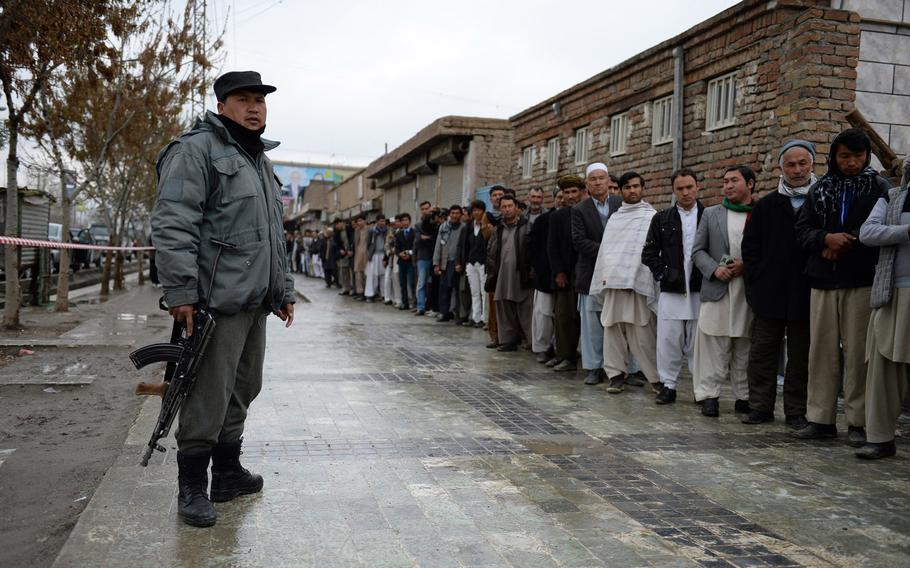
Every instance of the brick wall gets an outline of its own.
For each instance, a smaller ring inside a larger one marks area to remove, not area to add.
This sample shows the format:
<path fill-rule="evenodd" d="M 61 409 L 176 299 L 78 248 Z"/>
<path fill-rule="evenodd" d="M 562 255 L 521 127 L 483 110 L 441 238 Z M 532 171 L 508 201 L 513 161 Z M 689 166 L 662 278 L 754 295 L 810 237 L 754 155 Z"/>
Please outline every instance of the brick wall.
<path fill-rule="evenodd" d="M 723 168 L 744 162 L 759 173 L 759 191 L 767 191 L 777 186 L 777 151 L 783 141 L 800 136 L 818 144 L 817 173 L 823 173 L 829 142 L 837 132 L 848 126 L 842 116 L 853 107 L 859 42 L 859 17 L 853 13 L 827 8 L 828 3 L 809 0 L 771 3 L 747 0 L 663 43 L 511 118 L 514 140 L 511 155 L 511 182 L 521 195 L 534 185 L 552 187 L 560 174 L 583 173 L 584 165 L 575 165 L 575 131 L 582 126 L 589 129 L 588 163 L 603 160 L 616 175 L 634 169 L 646 179 L 646 199 L 659 208 L 669 203 L 673 143 L 652 145 L 653 101 L 673 93 L 674 66 L 673 51 L 678 45 L 684 47 L 683 165 L 694 169 L 703 179 L 705 203 L 718 201 Z M 735 125 L 706 132 L 708 81 L 728 73 L 735 73 L 736 95 Z M 625 154 L 610 156 L 610 117 L 628 111 L 630 127 Z M 561 140 L 558 172 L 546 174 L 546 142 L 556 135 Z M 531 178 L 522 178 L 521 159 L 524 148 L 535 148 Z"/>

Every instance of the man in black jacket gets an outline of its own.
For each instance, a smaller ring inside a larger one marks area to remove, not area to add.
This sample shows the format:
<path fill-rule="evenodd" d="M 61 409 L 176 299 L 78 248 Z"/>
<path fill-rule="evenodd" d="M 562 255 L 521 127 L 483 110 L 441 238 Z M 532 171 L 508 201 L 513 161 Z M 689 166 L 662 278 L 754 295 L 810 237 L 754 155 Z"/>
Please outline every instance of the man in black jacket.
<path fill-rule="evenodd" d="M 580 318 L 578 308 L 578 298 L 575 286 L 575 265 L 577 258 L 572 242 L 571 221 L 572 208 L 588 196 L 584 181 L 580 176 L 567 175 L 559 178 L 557 184 L 563 194 L 562 206 L 554 211 L 551 215 L 547 246 L 547 253 L 554 282 L 554 313 L 556 352 L 554 360 L 548 361 L 547 365 L 560 372 L 577 370 L 577 356 L 580 328 Z"/>
<path fill-rule="evenodd" d="M 677 203 L 653 216 L 642 254 L 642 261 L 652 272 L 660 287 L 657 315 L 657 363 L 659 378 L 662 386 L 654 401 L 661 405 L 675 402 L 678 376 L 685 360 L 690 370 L 694 369 L 693 357 L 699 308 L 702 274 L 692 262 L 692 250 L 696 231 L 705 207 L 697 199 L 699 187 L 695 171 L 685 168 L 671 174 L 671 185 Z"/>
<path fill-rule="evenodd" d="M 409 309 L 409 301 L 414 304 L 415 278 L 414 252 L 416 237 L 416 231 L 410 226 L 411 220 L 409 213 L 403 213 L 399 215 L 400 227 L 394 238 L 395 249 L 398 255 L 399 277 L 401 292 L 401 305 L 398 309 L 405 310 Z"/>
<path fill-rule="evenodd" d="M 465 272 L 471 295 L 471 315 L 470 320 L 475 327 L 482 328 L 484 324 L 485 315 L 488 311 L 487 294 L 484 290 L 486 257 L 487 253 L 487 241 L 481 230 L 484 217 L 486 213 L 486 204 L 482 201 L 476 200 L 471 203 L 470 210 L 471 220 L 461 232 L 461 241 L 459 247 L 459 263 Z"/>
<path fill-rule="evenodd" d="M 815 149 L 813 143 L 803 140 L 793 140 L 785 144 L 778 155 L 782 173 L 777 191 L 766 195 L 754 205 L 742 242 L 746 296 L 754 315 L 748 371 L 750 413 L 741 421 L 747 425 L 773 421 L 781 346 L 786 335 L 787 363 L 784 390 L 784 408 L 787 425 L 797 429 L 805 428 L 809 347 L 809 285 L 805 275 L 806 255 L 799 247 L 795 232 L 796 217 L 807 196 L 810 187 L 817 181 L 814 174 Z"/>
<path fill-rule="evenodd" d="M 532 211 L 534 200 L 527 216 L 530 225 L 529 238 L 529 260 L 531 268 L 531 279 L 534 290 L 531 328 L 532 349 L 538 363 L 545 364 L 554 356 L 554 289 L 547 249 L 548 232 L 552 210 L 544 211 L 535 215 Z M 537 189 L 542 195 L 542 190 Z"/>
<path fill-rule="evenodd" d="M 837 436 L 836 421 L 837 399 L 843 375 L 844 409 L 847 421 L 849 443 L 857 447 L 865 443 L 865 341 L 870 313 L 870 296 L 878 250 L 862 245 L 857 234 L 879 198 L 892 185 L 871 167 L 871 141 L 862 130 L 850 128 L 840 133 L 831 143 L 827 174 L 811 188 L 797 218 L 796 234 L 802 248 L 808 255 L 807 272 L 811 289 L 809 375 L 807 411 L 808 426 L 792 434 L 801 439 L 831 438 Z M 841 371 L 840 354 L 842 344 L 844 372 Z"/>
<path fill-rule="evenodd" d="M 608 186 L 609 180 L 607 166 L 602 163 L 594 163 L 587 166 L 585 184 L 590 197 L 573 207 L 571 215 L 571 229 L 573 245 L 577 255 L 575 270 L 581 326 L 580 340 L 583 366 L 588 372 L 584 383 L 588 385 L 595 385 L 603 382 L 606 375 L 603 366 L 603 327 L 600 320 L 601 305 L 597 298 L 589 294 L 593 273 L 605 226 L 610 215 L 622 205 L 622 198 L 617 195 L 608 195 Z"/>
<path fill-rule="evenodd" d="M 419 204 L 421 218 L 411 231 L 416 233 L 414 247 L 415 251 L 417 276 L 416 277 L 416 299 L 418 315 L 423 315 L 427 309 L 428 298 L 432 298 L 432 292 L 429 285 L 432 277 L 432 259 L 438 231 L 432 206 L 427 200 Z"/>

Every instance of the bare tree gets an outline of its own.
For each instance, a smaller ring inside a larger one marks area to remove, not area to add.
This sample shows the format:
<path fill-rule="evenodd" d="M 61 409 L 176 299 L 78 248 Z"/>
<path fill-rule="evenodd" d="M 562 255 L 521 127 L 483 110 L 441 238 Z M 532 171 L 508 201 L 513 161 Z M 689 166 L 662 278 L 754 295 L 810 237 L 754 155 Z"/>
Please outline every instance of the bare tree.
<path fill-rule="evenodd" d="M 7 151 L 6 227 L 8 232 L 18 233 L 18 145 L 20 132 L 35 110 L 39 94 L 46 86 L 51 76 L 65 65 L 91 61 L 102 53 L 107 35 L 122 13 L 121 0 L 97 0 L 90 2 L 75 0 L 0 0 L 0 76 L 7 113 L 6 128 L 8 137 Z M 18 277 L 18 260 L 15 245 L 6 245 L 4 266 L 6 278 L 6 288 L 3 325 L 8 328 L 19 328 L 20 291 Z"/>
<path fill-rule="evenodd" d="M 220 49 L 222 32 L 206 46 L 193 34 L 190 12 L 196 0 L 187 0 L 182 13 L 172 14 L 168 0 L 148 0 L 142 12 L 132 12 L 115 33 L 109 34 L 105 46 L 106 56 L 86 66 L 72 66 L 55 76 L 56 80 L 42 99 L 40 120 L 35 122 L 35 138 L 55 164 L 62 181 L 66 169 L 77 171 L 80 179 L 73 191 L 67 192 L 61 187 L 63 211 L 63 233 L 68 234 L 72 209 L 76 200 L 82 196 L 91 197 L 101 206 L 99 210 L 111 231 L 111 245 L 125 243 L 124 236 L 130 216 L 144 214 L 136 209 L 136 203 L 143 203 L 142 191 L 154 190 L 154 175 L 149 177 L 144 164 L 149 163 L 153 174 L 155 157 L 159 149 L 183 129 L 181 111 L 192 91 L 204 88 L 213 67 L 212 62 Z M 57 311 L 68 311 L 69 271 L 61 270 L 58 276 Z M 108 293 L 112 254 L 105 255 L 101 294 Z M 61 251 L 61 267 L 69 266 L 69 250 Z M 206 71 L 201 76 L 193 73 L 190 63 L 195 62 Z M 117 274 L 122 275 L 122 255 L 116 255 Z M 115 282 L 115 289 L 122 287 L 122 277 Z"/>

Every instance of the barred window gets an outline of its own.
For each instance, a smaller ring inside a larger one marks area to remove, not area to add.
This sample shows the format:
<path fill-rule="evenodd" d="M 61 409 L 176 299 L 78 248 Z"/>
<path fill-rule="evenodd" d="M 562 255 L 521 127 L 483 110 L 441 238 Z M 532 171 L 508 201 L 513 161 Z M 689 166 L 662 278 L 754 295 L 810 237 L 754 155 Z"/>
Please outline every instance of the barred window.
<path fill-rule="evenodd" d="M 532 174 L 533 151 L 533 147 L 528 147 L 523 150 L 521 161 L 521 175 L 523 179 L 531 178 Z"/>
<path fill-rule="evenodd" d="M 673 118 L 673 106 L 672 95 L 658 100 L 653 103 L 652 112 L 652 144 L 657 145 L 673 141 L 673 132 L 672 128 Z"/>
<path fill-rule="evenodd" d="M 616 115 L 611 118 L 610 137 L 610 156 L 616 156 L 626 153 L 627 142 L 629 131 L 629 121 L 628 112 Z"/>
<path fill-rule="evenodd" d="M 735 107 L 736 89 L 734 72 L 712 80 L 708 84 L 708 94 L 706 118 L 706 130 L 715 130 L 735 124 Z"/>
<path fill-rule="evenodd" d="M 559 137 L 549 139 L 547 143 L 546 166 L 547 173 L 552 173 L 557 172 L 559 164 Z"/>
<path fill-rule="evenodd" d="M 587 163 L 588 159 L 588 148 L 589 140 L 587 127 L 576 130 L 575 139 L 575 165 L 583 165 Z"/>

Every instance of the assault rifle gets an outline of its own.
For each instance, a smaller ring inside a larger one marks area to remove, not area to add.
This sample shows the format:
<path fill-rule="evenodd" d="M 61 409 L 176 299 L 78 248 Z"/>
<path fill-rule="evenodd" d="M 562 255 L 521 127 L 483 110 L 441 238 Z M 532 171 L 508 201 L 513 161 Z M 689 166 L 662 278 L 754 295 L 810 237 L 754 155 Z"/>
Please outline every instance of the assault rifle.
<path fill-rule="evenodd" d="M 130 354 L 131 360 L 138 370 L 152 363 L 166 362 L 165 377 L 161 383 L 151 384 L 140 382 L 136 389 L 136 395 L 157 395 L 163 399 L 156 425 L 140 463 L 146 467 L 154 449 L 162 452 L 166 449 L 157 442 L 167 436 L 183 401 L 191 392 L 196 379 L 197 369 L 215 325 L 214 317 L 204 309 L 198 309 L 193 316 L 193 335 L 187 338 L 185 323 L 174 321 L 171 342 L 152 344 L 138 349 Z"/>
<path fill-rule="evenodd" d="M 193 315 L 193 334 L 187 338 L 185 322 L 174 321 L 170 342 L 153 344 L 138 349 L 129 355 L 137 369 L 141 369 L 147 365 L 158 362 L 166 362 L 165 374 L 163 382 L 155 384 L 140 382 L 136 389 L 136 395 L 156 395 L 162 397 L 162 403 L 156 425 L 142 458 L 141 465 L 146 467 L 154 449 L 164 453 L 166 449 L 157 442 L 167 436 L 183 402 L 190 394 L 195 383 L 197 370 L 215 326 L 215 320 L 207 308 L 207 301 L 211 296 L 214 280 L 221 254 L 226 249 L 234 249 L 236 245 L 212 238 L 210 242 L 219 247 L 213 263 L 213 267 L 206 296 Z M 159 302 L 161 309 L 168 309 L 162 298 Z"/>

